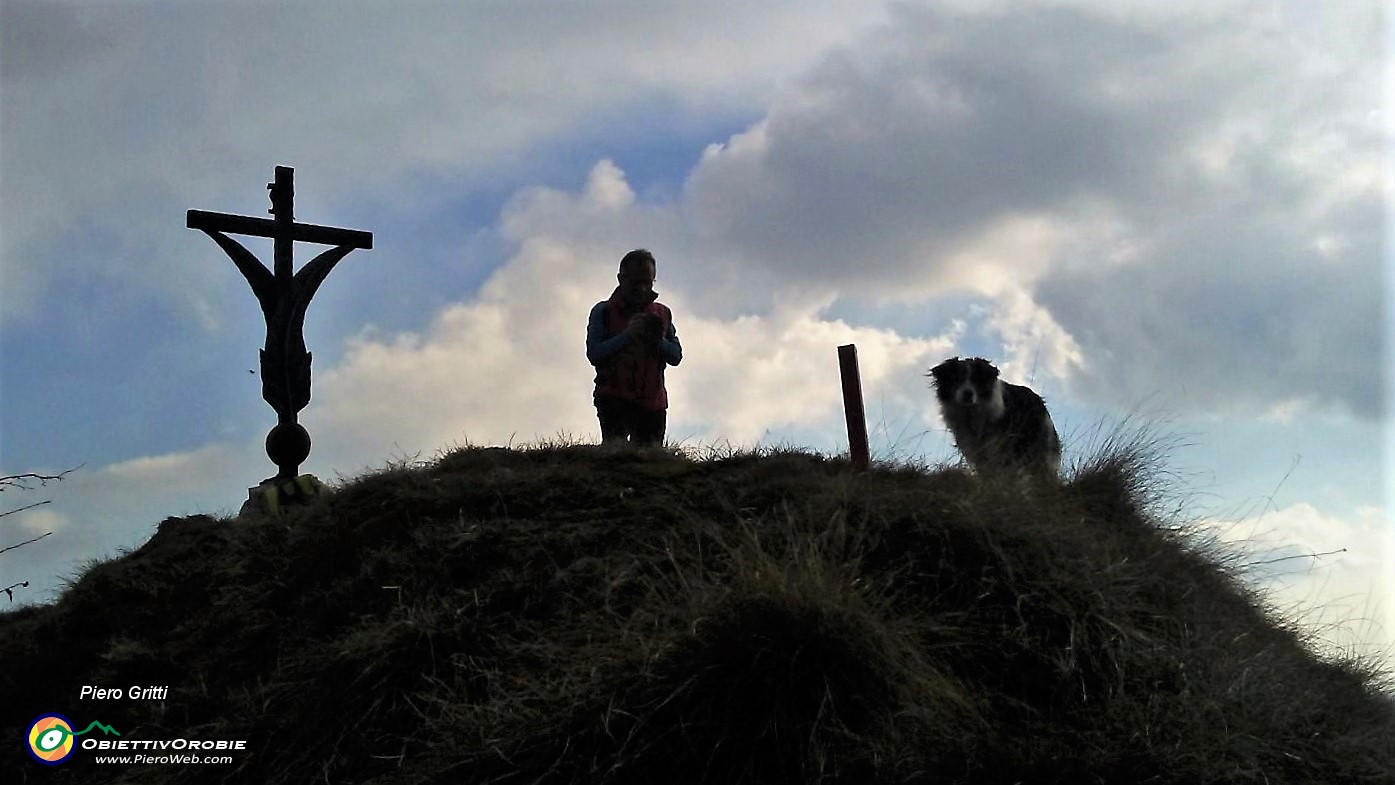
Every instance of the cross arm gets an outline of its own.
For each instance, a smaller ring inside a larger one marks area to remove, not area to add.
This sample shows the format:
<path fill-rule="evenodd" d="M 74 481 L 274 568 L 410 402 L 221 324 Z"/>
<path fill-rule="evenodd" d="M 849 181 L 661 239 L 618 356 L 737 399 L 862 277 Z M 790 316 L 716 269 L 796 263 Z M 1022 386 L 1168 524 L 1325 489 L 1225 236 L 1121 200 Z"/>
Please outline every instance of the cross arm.
<path fill-rule="evenodd" d="M 274 238 L 276 225 L 274 220 L 198 210 L 188 210 L 186 228 L 212 232 L 217 232 Z M 372 249 L 372 232 L 336 228 L 296 222 L 292 226 L 292 240 L 328 245 L 344 246 L 354 249 Z"/>
<path fill-rule="evenodd" d="M 248 250 L 234 239 L 219 231 L 204 228 L 203 231 L 218 244 L 231 259 L 250 285 L 254 294 L 265 311 L 274 308 L 275 292 L 275 280 L 273 274 Z"/>

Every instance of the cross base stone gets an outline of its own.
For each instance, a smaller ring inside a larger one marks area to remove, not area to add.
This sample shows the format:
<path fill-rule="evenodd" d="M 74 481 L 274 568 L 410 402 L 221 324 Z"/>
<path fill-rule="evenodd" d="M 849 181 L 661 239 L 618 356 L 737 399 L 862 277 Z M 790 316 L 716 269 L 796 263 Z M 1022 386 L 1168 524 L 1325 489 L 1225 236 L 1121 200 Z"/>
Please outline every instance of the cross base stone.
<path fill-rule="evenodd" d="M 267 515 L 278 516 L 289 508 L 308 504 L 322 493 L 324 486 L 314 475 L 305 474 L 287 479 L 271 478 L 248 490 L 248 500 L 242 504 L 238 517 L 248 517 L 254 515 Z"/>

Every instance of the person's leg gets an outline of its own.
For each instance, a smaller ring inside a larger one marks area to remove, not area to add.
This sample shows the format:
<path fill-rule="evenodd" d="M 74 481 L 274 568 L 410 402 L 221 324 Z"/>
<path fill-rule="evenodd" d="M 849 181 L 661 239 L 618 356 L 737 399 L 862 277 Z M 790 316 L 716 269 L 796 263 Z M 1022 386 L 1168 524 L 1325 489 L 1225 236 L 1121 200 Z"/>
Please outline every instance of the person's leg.
<path fill-rule="evenodd" d="M 650 411 L 636 406 L 636 427 L 634 433 L 634 439 L 636 443 L 647 446 L 661 446 L 664 441 L 666 426 L 666 410 Z"/>
<path fill-rule="evenodd" d="M 631 432 L 631 428 L 626 410 L 627 401 L 607 396 L 595 396 L 594 402 L 601 431 L 603 444 L 622 444 L 627 442 Z"/>

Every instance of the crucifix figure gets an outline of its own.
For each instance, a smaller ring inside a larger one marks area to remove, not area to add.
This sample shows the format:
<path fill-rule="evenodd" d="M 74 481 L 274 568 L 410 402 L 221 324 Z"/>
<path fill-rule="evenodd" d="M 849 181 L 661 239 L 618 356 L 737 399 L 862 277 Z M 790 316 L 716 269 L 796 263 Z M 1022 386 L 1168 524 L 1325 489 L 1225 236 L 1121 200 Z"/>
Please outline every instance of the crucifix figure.
<path fill-rule="evenodd" d="M 297 421 L 297 413 L 307 405 L 311 396 L 311 354 L 307 351 L 303 335 L 304 316 L 310 300 L 331 269 L 354 248 L 372 249 L 372 234 L 368 232 L 295 223 L 293 205 L 293 168 L 276 166 L 274 182 L 269 184 L 272 220 L 193 210 L 187 212 L 187 228 L 204 231 L 225 251 L 248 282 L 261 307 L 267 326 L 266 344 L 260 355 L 263 397 L 278 414 L 278 424 L 267 434 L 266 452 L 278 469 L 275 482 L 296 478 L 299 466 L 309 455 L 311 442 L 308 432 Z M 238 241 L 231 238 L 228 233 L 274 238 L 274 269 L 270 270 Z M 297 241 L 334 245 L 293 273 L 293 243 Z"/>

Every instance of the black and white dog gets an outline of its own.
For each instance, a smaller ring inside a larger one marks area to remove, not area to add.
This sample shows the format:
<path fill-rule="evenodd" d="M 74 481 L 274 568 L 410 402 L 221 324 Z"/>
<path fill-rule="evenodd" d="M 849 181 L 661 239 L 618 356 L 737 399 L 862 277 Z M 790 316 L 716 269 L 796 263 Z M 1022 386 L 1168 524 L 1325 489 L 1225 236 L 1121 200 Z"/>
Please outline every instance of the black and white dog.
<path fill-rule="evenodd" d="M 1061 452 L 1059 437 L 1042 398 L 1029 388 L 1000 381 L 998 369 L 983 358 L 962 359 L 954 356 L 930 370 L 943 418 L 968 463 L 980 474 L 1010 470 L 1054 480 L 1058 475 Z"/>

